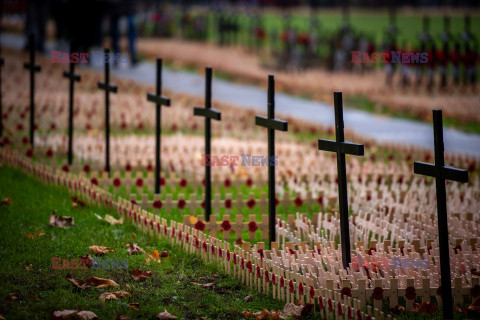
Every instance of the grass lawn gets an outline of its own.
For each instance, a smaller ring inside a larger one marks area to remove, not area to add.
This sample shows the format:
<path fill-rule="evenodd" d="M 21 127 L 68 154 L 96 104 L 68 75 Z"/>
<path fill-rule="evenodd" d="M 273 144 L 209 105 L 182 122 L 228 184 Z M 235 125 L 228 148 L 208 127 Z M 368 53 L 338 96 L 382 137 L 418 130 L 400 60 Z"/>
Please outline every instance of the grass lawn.
<path fill-rule="evenodd" d="M 180 318 L 197 319 L 203 316 L 209 319 L 239 319 L 243 310 L 259 311 L 263 309 L 282 309 L 284 303 L 274 300 L 245 287 L 236 279 L 228 277 L 213 266 L 204 264 L 200 258 L 188 254 L 167 242 L 144 234 L 129 224 L 111 226 L 97 219 L 93 213 L 101 215 L 110 214 L 116 217 L 115 211 L 97 207 L 73 207 L 67 190 L 60 187 L 47 186 L 16 169 L 3 166 L 0 170 L 0 200 L 10 196 L 12 204 L 0 206 L 0 253 L 2 257 L 0 276 L 0 314 L 9 319 L 46 319 L 56 310 L 73 309 L 94 311 L 100 319 L 114 319 L 119 315 L 125 315 L 133 319 L 152 319 L 165 309 Z M 52 256 L 70 260 L 89 253 L 87 248 L 93 245 L 107 246 L 116 251 L 104 257 L 113 259 L 128 259 L 128 270 L 120 269 L 113 270 L 95 269 L 64 270 L 52 269 Z M 85 280 L 93 276 L 111 279 L 119 284 L 119 288 L 82 290 L 77 289 L 64 278 L 69 271 L 75 279 Z M 147 252 L 168 250 L 171 255 L 168 261 L 146 265 L 144 254 L 129 256 L 125 247 L 126 243 L 136 243 Z M 57 215 L 73 216 L 76 225 L 68 230 L 49 226 L 49 214 L 56 209 Z M 132 293 L 130 297 L 103 302 L 98 298 L 103 292 L 122 290 Z M 152 271 L 153 276 L 142 283 L 135 281 L 128 272 L 137 269 Z M 205 288 L 192 283 L 215 283 L 212 287 Z M 128 303 L 139 303 L 140 311 L 129 307 Z M 42 236 L 28 238 L 27 233 L 32 235 L 42 231 L 46 234 Z M 12 293 L 19 298 L 7 302 L 6 297 Z M 253 302 L 247 302 L 242 299 L 248 295 L 253 297 Z M 27 271 L 27 267 L 31 264 L 32 268 Z"/>

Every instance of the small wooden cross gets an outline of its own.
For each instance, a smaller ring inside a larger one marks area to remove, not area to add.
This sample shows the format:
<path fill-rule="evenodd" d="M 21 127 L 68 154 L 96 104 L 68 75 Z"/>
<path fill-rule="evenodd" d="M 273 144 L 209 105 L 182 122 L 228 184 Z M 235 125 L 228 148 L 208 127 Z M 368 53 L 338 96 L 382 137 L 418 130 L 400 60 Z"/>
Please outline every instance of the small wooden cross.
<path fill-rule="evenodd" d="M 206 69 L 205 96 L 205 108 L 197 107 L 194 108 L 194 116 L 201 116 L 205 117 L 205 155 L 210 156 L 211 154 L 211 119 L 217 120 L 217 121 L 221 120 L 221 112 L 211 108 L 211 90 L 212 72 L 212 68 L 208 67 Z M 211 167 L 208 163 L 205 167 L 205 220 L 210 222 L 211 208 Z"/>
<path fill-rule="evenodd" d="M 468 171 L 444 165 L 444 154 L 443 131 L 442 110 L 433 110 L 434 140 L 435 164 L 431 164 L 420 162 L 414 162 L 414 173 L 434 177 L 436 180 L 437 206 L 439 242 L 442 297 L 443 315 L 443 319 L 453 319 L 453 303 L 451 287 L 451 281 L 450 266 L 448 228 L 445 180 L 450 180 L 464 183 L 468 182 Z"/>
<path fill-rule="evenodd" d="M 73 154 L 72 146 L 73 142 L 73 114 L 74 106 L 73 108 L 74 102 L 74 85 L 75 81 L 80 82 L 81 78 L 78 74 L 74 72 L 75 63 L 70 62 L 70 72 L 64 71 L 63 77 L 70 79 L 69 102 L 68 135 L 69 133 L 68 142 L 68 164 L 70 165 L 72 164 Z M 74 51 L 73 40 L 70 43 L 70 56 Z"/>
<path fill-rule="evenodd" d="M 342 259 L 344 268 L 348 267 L 351 261 L 349 230 L 348 207 L 347 180 L 346 173 L 345 154 L 348 154 L 360 156 L 364 156 L 364 146 L 359 144 L 355 144 L 344 140 L 344 130 L 343 113 L 342 92 L 334 92 L 335 123 L 336 129 L 336 141 L 326 140 L 322 139 L 318 140 L 318 149 L 321 150 L 335 152 L 337 153 L 337 168 L 338 182 L 339 202 L 340 212 Z"/>
<path fill-rule="evenodd" d="M 117 93 L 117 86 L 110 83 L 110 64 L 108 59 L 105 59 L 105 82 L 98 82 L 98 88 L 105 91 L 105 118 L 106 140 L 106 144 L 105 148 L 106 154 L 106 161 L 105 170 L 110 176 L 110 122 L 109 120 L 110 118 L 109 92 Z M 109 48 L 104 48 L 105 57 L 109 57 Z"/>
<path fill-rule="evenodd" d="M 269 74 L 268 79 L 268 117 L 256 116 L 255 120 L 255 124 L 264 127 L 268 129 L 268 172 L 269 180 L 268 184 L 269 202 L 269 239 L 270 244 L 276 241 L 275 228 L 276 210 L 275 173 L 275 163 L 276 165 L 275 156 L 275 130 L 286 131 L 288 130 L 288 122 L 281 120 L 275 118 L 274 113 L 275 106 L 274 95 L 274 76 Z"/>
<path fill-rule="evenodd" d="M 166 97 L 161 94 L 162 88 L 162 59 L 158 58 L 156 64 L 157 68 L 156 79 L 156 94 L 147 93 L 147 100 L 156 104 L 156 145 L 155 160 L 156 164 L 155 169 L 155 193 L 160 193 L 160 189 L 161 157 L 161 106 L 170 106 L 170 99 Z"/>
<path fill-rule="evenodd" d="M 35 72 L 41 72 L 41 67 L 35 63 L 35 40 L 32 32 L 29 36 L 30 62 L 24 62 L 24 69 L 30 70 L 30 142 L 33 150 L 34 146 L 34 130 L 35 125 L 34 121 L 35 109 L 34 99 L 35 89 Z"/>

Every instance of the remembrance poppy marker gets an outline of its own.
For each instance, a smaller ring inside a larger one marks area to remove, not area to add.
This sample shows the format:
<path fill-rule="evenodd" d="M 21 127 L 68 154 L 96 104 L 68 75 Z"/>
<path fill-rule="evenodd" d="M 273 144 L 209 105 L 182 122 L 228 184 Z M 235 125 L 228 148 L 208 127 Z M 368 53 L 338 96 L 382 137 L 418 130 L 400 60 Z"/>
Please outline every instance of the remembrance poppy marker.
<path fill-rule="evenodd" d="M 211 108 L 211 92 L 212 72 L 211 68 L 207 67 L 206 70 L 205 95 L 205 108 L 197 107 L 194 108 L 194 116 L 201 116 L 205 117 L 205 154 L 208 158 L 211 154 L 211 119 L 217 120 L 217 121 L 221 120 L 221 112 Z M 205 220 L 208 221 L 210 220 L 211 210 L 211 168 L 210 164 L 206 163 L 205 168 Z"/>
<path fill-rule="evenodd" d="M 110 124 L 109 117 L 110 119 L 109 92 L 117 93 L 117 86 L 110 83 L 110 67 L 108 56 L 109 58 L 109 49 L 104 49 L 105 55 L 105 82 L 98 82 L 98 88 L 105 91 L 105 118 L 106 140 L 106 144 L 105 148 L 106 154 L 106 159 L 105 170 L 110 176 Z"/>
<path fill-rule="evenodd" d="M 322 139 L 318 140 L 318 149 L 321 150 L 335 152 L 337 153 L 337 164 L 338 186 L 339 199 L 341 235 L 342 259 L 344 268 L 348 267 L 351 261 L 349 230 L 348 207 L 347 180 L 346 173 L 345 154 L 348 154 L 360 156 L 364 156 L 364 146 L 359 144 L 355 144 L 344 140 L 344 129 L 343 114 L 342 93 L 340 92 L 334 92 L 335 123 L 336 129 L 336 141 L 326 140 Z"/>
<path fill-rule="evenodd" d="M 25 62 L 24 69 L 28 69 L 30 72 L 30 142 L 33 150 L 34 146 L 34 132 L 35 126 L 34 122 L 35 108 L 34 102 L 35 86 L 35 72 L 40 72 L 41 70 L 40 66 L 35 63 L 35 40 L 32 32 L 29 37 L 30 62 Z"/>
<path fill-rule="evenodd" d="M 274 76 L 269 74 L 268 79 L 268 117 L 256 116 L 254 124 L 268 128 L 268 170 L 269 180 L 268 184 L 269 202 L 269 236 L 270 244 L 276 241 L 275 230 L 276 209 L 275 178 L 275 167 L 276 163 L 275 158 L 275 130 L 286 131 L 288 130 L 288 122 L 276 119 L 274 115 L 275 104 L 274 97 Z"/>
<path fill-rule="evenodd" d="M 434 140 L 435 164 L 430 164 L 416 161 L 414 164 L 414 173 L 436 178 L 437 209 L 439 240 L 440 261 L 443 315 L 443 319 L 453 319 L 453 303 L 451 287 L 448 228 L 445 180 L 450 180 L 464 183 L 468 182 L 468 171 L 444 165 L 444 150 L 443 135 L 442 110 L 433 110 Z"/>
<path fill-rule="evenodd" d="M 156 64 L 157 68 L 156 77 L 156 94 L 147 93 L 147 100 L 156 104 L 156 140 L 155 163 L 156 163 L 155 170 L 155 193 L 160 193 L 161 166 L 161 159 L 160 161 L 161 149 L 161 106 L 170 106 L 170 99 L 166 97 L 161 94 L 162 88 L 162 59 L 158 58 Z"/>
<path fill-rule="evenodd" d="M 68 73 L 66 70 L 63 74 L 63 77 L 70 79 L 69 100 L 69 107 L 68 130 L 68 164 L 71 165 L 73 156 L 72 146 L 73 142 L 73 116 L 74 106 L 73 108 L 74 100 L 74 85 L 75 81 L 80 82 L 81 78 L 78 74 L 74 72 L 75 64 L 70 61 L 70 69 Z M 73 40 L 70 43 L 70 55 L 75 52 L 73 44 Z"/>

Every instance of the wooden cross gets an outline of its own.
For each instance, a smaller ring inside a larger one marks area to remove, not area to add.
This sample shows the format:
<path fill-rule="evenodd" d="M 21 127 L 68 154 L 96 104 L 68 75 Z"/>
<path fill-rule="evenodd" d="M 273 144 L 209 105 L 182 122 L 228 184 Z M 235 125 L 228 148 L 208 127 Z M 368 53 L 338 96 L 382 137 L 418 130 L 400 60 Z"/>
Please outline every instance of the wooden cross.
<path fill-rule="evenodd" d="M 34 103 L 35 83 L 34 84 L 35 76 L 34 78 L 35 72 L 40 72 L 41 70 L 40 66 L 35 63 L 35 40 L 32 32 L 29 36 L 30 61 L 31 62 L 25 62 L 24 69 L 28 69 L 30 72 L 30 142 L 33 150 L 34 147 L 34 129 L 35 124 L 34 123 L 35 107 Z"/>
<path fill-rule="evenodd" d="M 105 149 L 106 153 L 106 159 L 105 170 L 110 176 L 110 122 L 109 120 L 110 118 L 109 92 L 117 93 L 117 86 L 110 83 L 110 68 L 109 59 L 105 58 L 105 82 L 98 82 L 98 88 L 105 91 L 105 119 L 106 141 Z M 103 56 L 108 57 L 109 55 L 109 49 L 105 47 L 104 51 L 105 55 Z"/>
<path fill-rule="evenodd" d="M 434 177 L 436 180 L 437 206 L 439 241 L 440 260 L 443 315 L 443 319 L 453 319 L 453 306 L 451 285 L 448 228 L 445 180 L 451 180 L 464 183 L 468 182 L 468 171 L 444 165 L 444 158 L 443 128 L 442 117 L 442 110 L 433 110 L 434 140 L 435 164 L 430 164 L 416 161 L 414 164 L 414 173 Z"/>
<path fill-rule="evenodd" d="M 217 120 L 217 121 L 221 120 L 221 112 L 211 108 L 211 90 L 212 72 L 212 68 L 208 67 L 206 69 L 205 96 L 205 108 L 197 107 L 194 108 L 194 116 L 201 116 L 205 117 L 205 155 L 210 157 L 211 153 L 211 119 Z M 211 167 L 208 163 L 205 166 L 205 220 L 210 222 L 211 208 Z"/>
<path fill-rule="evenodd" d="M 275 104 L 274 97 L 274 76 L 269 74 L 268 79 L 268 117 L 256 116 L 255 120 L 255 124 L 264 127 L 268 128 L 268 157 L 269 155 L 268 164 L 268 173 L 269 179 L 268 183 L 269 203 L 269 235 L 270 245 L 276 241 L 275 229 L 276 209 L 275 174 L 275 130 L 286 131 L 288 130 L 288 122 L 276 119 L 274 115 Z"/>
<path fill-rule="evenodd" d="M 80 82 L 81 78 L 78 74 L 74 72 L 75 63 L 70 62 L 70 72 L 64 71 L 63 77 L 70 79 L 69 102 L 69 107 L 68 130 L 68 135 L 69 133 L 68 142 L 68 164 L 71 165 L 73 156 L 72 146 L 73 142 L 73 114 L 74 106 L 73 108 L 74 102 L 74 85 L 75 81 Z M 74 51 L 73 40 L 70 44 L 70 56 Z"/>
<path fill-rule="evenodd" d="M 156 145 L 155 160 L 156 164 L 155 169 L 155 193 L 160 193 L 160 187 L 161 159 L 160 161 L 161 149 L 161 106 L 170 106 L 170 99 L 166 97 L 161 94 L 162 88 L 162 59 L 158 58 L 156 64 L 157 68 L 156 79 L 156 94 L 147 93 L 147 100 L 156 104 Z"/>
<path fill-rule="evenodd" d="M 336 131 L 336 141 L 326 140 L 322 139 L 318 140 L 318 149 L 321 150 L 335 152 L 337 153 L 337 164 L 338 186 L 341 230 L 340 229 L 341 236 L 342 258 L 344 268 L 348 267 L 351 261 L 349 230 L 347 182 L 345 158 L 345 154 L 348 154 L 360 156 L 364 156 L 364 146 L 359 144 L 355 144 L 344 140 L 344 129 L 343 114 L 342 93 L 340 92 L 334 92 L 335 123 Z"/>

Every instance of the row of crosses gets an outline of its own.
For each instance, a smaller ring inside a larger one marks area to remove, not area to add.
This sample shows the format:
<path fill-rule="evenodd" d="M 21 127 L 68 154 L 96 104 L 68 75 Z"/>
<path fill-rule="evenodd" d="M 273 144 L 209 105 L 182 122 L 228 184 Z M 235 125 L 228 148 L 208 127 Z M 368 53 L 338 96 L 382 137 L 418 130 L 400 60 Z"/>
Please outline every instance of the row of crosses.
<path fill-rule="evenodd" d="M 464 183 L 468 182 L 468 171 L 444 165 L 444 153 L 442 111 L 433 109 L 435 164 L 430 164 L 419 162 L 414 162 L 414 173 L 436 178 L 437 207 L 442 296 L 443 313 L 444 319 L 453 319 L 453 302 L 451 288 L 450 264 L 445 180 L 450 180 Z M 342 261 L 344 268 L 350 267 L 351 257 L 349 230 L 349 218 L 345 154 L 364 156 L 364 146 L 345 141 L 344 136 L 342 92 L 334 92 L 335 127 L 336 141 L 318 139 L 318 150 L 337 152 L 337 162 L 338 188 L 341 228 L 341 241 Z M 274 76 L 268 75 L 268 117 L 256 116 L 254 124 L 267 128 L 268 132 L 268 153 L 269 157 L 268 176 L 269 211 L 269 243 L 276 241 L 275 228 L 276 218 L 275 173 L 275 162 L 270 160 L 275 158 L 275 130 L 288 131 L 288 123 L 275 118 L 274 83 Z M 156 87 L 156 94 L 147 93 L 147 100 L 156 104 L 156 141 L 155 192 L 160 194 L 161 164 L 160 153 L 161 139 L 161 106 L 170 106 L 170 99 L 162 95 L 162 60 L 157 58 Z M 205 116 L 205 154 L 210 156 L 211 148 L 211 119 L 221 120 L 221 113 L 212 108 L 211 98 L 212 88 L 212 68 L 206 68 L 205 97 L 205 107 L 194 107 L 194 116 Z M 109 62 L 105 61 L 105 82 L 98 82 L 98 88 L 105 91 L 106 171 L 110 172 L 109 142 L 110 136 L 109 112 L 110 108 L 109 97 L 110 92 L 117 93 L 117 87 L 110 83 L 110 75 Z M 29 38 L 30 56 L 30 61 L 25 63 L 24 67 L 30 71 L 30 140 L 32 148 L 34 147 L 34 113 L 35 73 L 41 70 L 39 65 L 35 64 L 34 38 L 31 34 Z M 74 71 L 74 64 L 70 63 L 70 72 L 64 72 L 63 76 L 70 80 L 69 100 L 68 161 L 72 164 L 73 108 L 74 82 L 78 82 L 82 79 Z M 205 165 L 205 215 L 206 221 L 210 221 L 211 209 L 211 166 Z M 0 82 L 0 131 L 2 127 L 1 90 L 1 79 Z M 3 66 L 4 59 L 0 57 L 0 67 Z M 74 49 L 71 43 L 70 50 L 72 53 Z M 105 54 L 110 51 L 105 48 Z"/>

